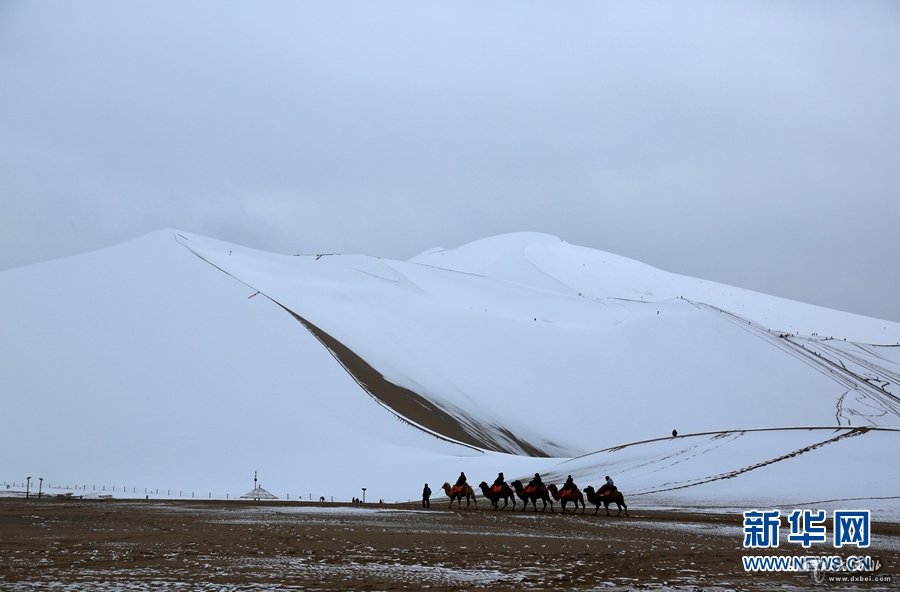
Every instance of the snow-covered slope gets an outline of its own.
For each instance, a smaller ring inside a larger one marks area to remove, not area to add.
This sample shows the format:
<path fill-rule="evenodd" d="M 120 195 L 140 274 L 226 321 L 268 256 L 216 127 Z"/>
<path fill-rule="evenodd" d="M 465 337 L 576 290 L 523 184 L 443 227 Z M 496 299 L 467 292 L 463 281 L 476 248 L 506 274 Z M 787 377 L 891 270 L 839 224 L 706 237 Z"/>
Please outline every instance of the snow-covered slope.
<path fill-rule="evenodd" d="M 160 231 L 112 249 L 0 273 L 0 312 L 3 316 L 0 385 L 10 441 L 23 443 L 0 462 L 0 479 L 15 480 L 39 473 L 56 483 L 98 483 L 238 494 L 250 489 L 248 475 L 258 469 L 272 492 L 348 499 L 367 487 L 371 499 L 414 498 L 426 480 L 434 487 L 465 470 L 474 483 L 497 475 L 573 474 L 594 483 L 604 470 L 621 473 L 624 489 L 649 500 L 741 501 L 741 486 L 721 488 L 723 482 L 747 484 L 779 466 L 795 477 L 807 462 L 859 472 L 898 462 L 896 442 L 900 413 L 896 390 L 900 372 L 900 325 L 803 304 L 665 272 L 626 258 L 571 245 L 551 236 L 529 233 L 493 237 L 451 250 L 434 249 L 405 262 L 355 255 L 278 256 L 177 231 Z M 890 470 L 866 479 L 870 497 L 900 496 L 900 479 Z M 830 475 L 798 477 L 784 492 L 818 494 Z M 797 427 L 829 430 L 753 431 Z M 687 471 L 676 480 L 665 466 Z"/>

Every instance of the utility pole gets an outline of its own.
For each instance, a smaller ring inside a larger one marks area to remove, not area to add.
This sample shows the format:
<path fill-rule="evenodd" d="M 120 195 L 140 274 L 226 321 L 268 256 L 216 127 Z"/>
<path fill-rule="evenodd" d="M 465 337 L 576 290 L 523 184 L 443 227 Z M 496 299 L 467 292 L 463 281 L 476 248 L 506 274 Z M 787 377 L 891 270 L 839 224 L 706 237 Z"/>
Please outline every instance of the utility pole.
<path fill-rule="evenodd" d="M 26 499 L 30 498 L 29 497 L 30 491 L 30 480 L 33 478 L 30 476 L 27 477 L 26 486 Z"/>

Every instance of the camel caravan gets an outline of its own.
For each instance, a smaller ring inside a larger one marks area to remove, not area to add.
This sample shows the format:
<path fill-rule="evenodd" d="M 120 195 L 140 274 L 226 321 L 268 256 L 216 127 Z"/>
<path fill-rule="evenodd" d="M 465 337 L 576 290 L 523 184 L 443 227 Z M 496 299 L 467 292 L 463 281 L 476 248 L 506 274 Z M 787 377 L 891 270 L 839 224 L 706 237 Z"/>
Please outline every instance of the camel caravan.
<path fill-rule="evenodd" d="M 624 511 L 629 516 L 623 495 L 614 484 L 608 475 L 604 484 L 596 489 L 592 485 L 579 490 L 570 475 L 560 489 L 554 484 L 545 485 L 538 473 L 525 485 L 519 480 L 514 480 L 511 484 L 507 484 L 501 471 L 491 486 L 483 480 L 478 486 L 483 496 L 490 501 L 494 510 L 503 510 L 510 504 L 515 511 L 517 498 L 523 502 L 523 512 L 531 504 L 535 513 L 538 509 L 537 502 L 542 501 L 541 512 L 545 511 L 549 505 L 551 513 L 554 513 L 554 501 L 559 502 L 563 512 L 568 514 L 567 504 L 573 503 L 572 513 L 576 513 L 580 505 L 583 515 L 587 502 L 595 506 L 594 516 L 597 514 L 601 505 L 605 506 L 607 516 L 611 515 L 609 509 L 610 504 L 615 504 L 618 509 L 617 517 Z M 450 502 L 448 508 L 452 508 L 455 500 L 459 509 L 462 509 L 462 499 L 466 500 L 466 507 L 478 508 L 474 489 L 468 484 L 465 474 L 461 473 L 454 486 L 446 481 L 442 487 Z M 499 501 L 503 502 L 502 508 Z"/>

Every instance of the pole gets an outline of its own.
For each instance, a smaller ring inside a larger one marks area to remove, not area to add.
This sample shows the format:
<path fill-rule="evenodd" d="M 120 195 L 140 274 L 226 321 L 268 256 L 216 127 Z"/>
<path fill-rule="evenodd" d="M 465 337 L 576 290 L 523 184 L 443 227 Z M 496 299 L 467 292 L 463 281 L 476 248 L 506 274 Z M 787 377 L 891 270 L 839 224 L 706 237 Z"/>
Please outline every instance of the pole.
<path fill-rule="evenodd" d="M 29 497 L 30 489 L 30 480 L 33 478 L 30 476 L 28 476 L 26 482 L 26 499 L 30 498 Z"/>
<path fill-rule="evenodd" d="M 363 496 L 362 503 L 365 504 L 365 499 L 366 487 L 364 487 L 362 488 Z"/>
<path fill-rule="evenodd" d="M 40 499 L 42 496 L 42 486 L 43 478 L 41 477 L 39 477 L 39 487 L 38 498 Z"/>

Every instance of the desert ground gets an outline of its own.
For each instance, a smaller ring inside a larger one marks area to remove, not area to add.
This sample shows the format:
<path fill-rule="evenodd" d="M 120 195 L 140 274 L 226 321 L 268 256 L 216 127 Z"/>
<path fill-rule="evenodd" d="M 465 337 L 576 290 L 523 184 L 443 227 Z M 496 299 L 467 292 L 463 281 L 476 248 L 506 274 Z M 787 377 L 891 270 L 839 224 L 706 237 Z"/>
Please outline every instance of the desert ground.
<path fill-rule="evenodd" d="M 900 563 L 900 524 L 874 524 L 869 554 L 880 558 L 882 576 L 892 576 L 893 581 L 817 585 L 807 573 L 781 574 L 744 573 L 741 516 L 737 515 L 671 512 L 629 508 L 630 516 L 594 515 L 591 507 L 582 515 L 514 510 L 495 511 L 481 499 L 477 509 L 447 509 L 447 499 L 434 499 L 428 511 L 415 504 L 370 504 L 362 505 L 242 501 L 97 500 L 0 498 L 0 590 L 111 590 L 473 590 L 690 590 L 897 589 Z M 804 554 L 799 545 L 789 553 Z"/>

